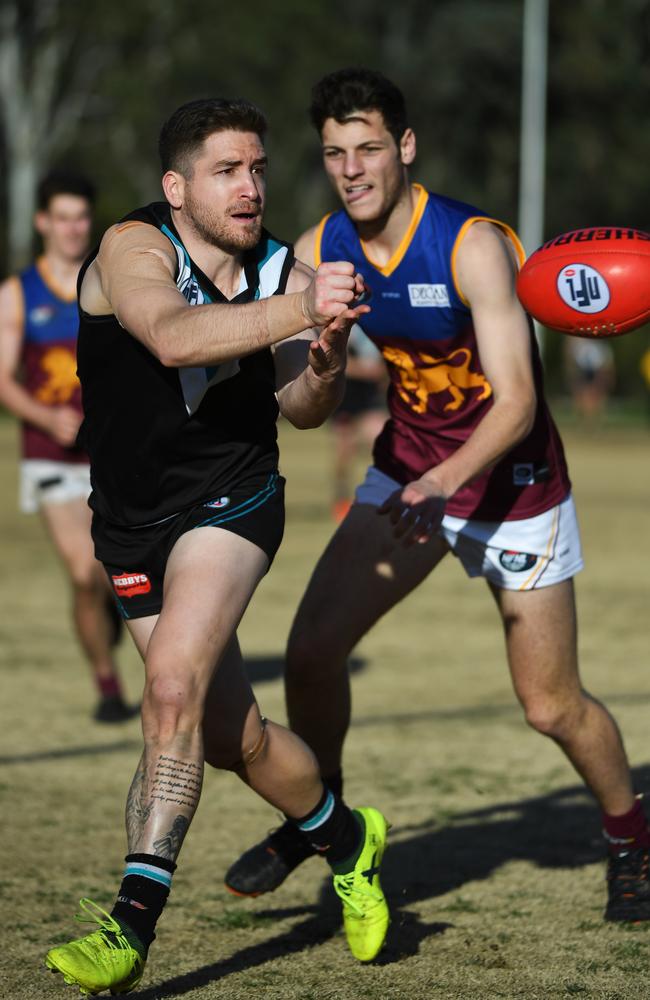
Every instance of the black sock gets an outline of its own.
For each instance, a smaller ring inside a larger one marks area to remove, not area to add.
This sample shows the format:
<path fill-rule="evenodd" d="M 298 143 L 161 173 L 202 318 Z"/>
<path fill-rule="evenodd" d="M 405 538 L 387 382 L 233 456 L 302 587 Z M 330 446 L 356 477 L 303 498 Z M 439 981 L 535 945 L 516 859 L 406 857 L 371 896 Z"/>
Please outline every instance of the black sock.
<path fill-rule="evenodd" d="M 359 847 L 361 839 L 361 829 L 352 812 L 342 800 L 326 787 L 319 802 L 311 812 L 302 818 L 291 820 L 308 838 L 316 850 L 324 856 L 330 864 L 335 864 L 352 856 Z"/>
<path fill-rule="evenodd" d="M 322 776 L 323 784 L 333 792 L 336 797 L 343 798 L 343 777 L 342 770 L 340 767 L 337 771 L 327 776 Z"/>
<path fill-rule="evenodd" d="M 132 930 L 136 937 L 143 947 L 145 958 L 149 947 L 155 937 L 155 927 L 165 905 L 170 891 L 172 875 L 176 867 L 174 863 L 162 857 L 145 854 L 133 854 L 125 856 L 126 866 L 122 882 L 111 915 Z"/>

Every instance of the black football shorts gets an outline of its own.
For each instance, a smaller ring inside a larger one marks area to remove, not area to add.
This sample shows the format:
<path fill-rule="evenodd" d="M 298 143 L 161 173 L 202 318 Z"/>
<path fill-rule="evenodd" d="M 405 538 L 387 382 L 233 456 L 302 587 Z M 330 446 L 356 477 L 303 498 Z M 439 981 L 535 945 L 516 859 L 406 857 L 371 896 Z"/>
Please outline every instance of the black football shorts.
<path fill-rule="evenodd" d="M 167 560 L 176 541 L 186 532 L 198 527 L 214 526 L 228 530 L 254 543 L 268 556 L 270 566 L 282 540 L 284 525 L 284 479 L 276 472 L 261 483 L 247 483 L 232 489 L 228 495 L 211 498 L 157 523 L 133 527 L 119 526 L 106 521 L 95 513 L 92 525 L 96 556 L 104 565 L 120 612 L 125 620 L 159 614 L 162 607 L 163 584 Z"/>

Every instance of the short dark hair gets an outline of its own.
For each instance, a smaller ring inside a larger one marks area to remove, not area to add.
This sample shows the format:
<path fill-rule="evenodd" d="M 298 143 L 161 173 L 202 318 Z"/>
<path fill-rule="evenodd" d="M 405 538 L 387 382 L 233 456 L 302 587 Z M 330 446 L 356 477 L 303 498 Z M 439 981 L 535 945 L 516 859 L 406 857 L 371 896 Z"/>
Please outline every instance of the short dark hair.
<path fill-rule="evenodd" d="M 404 97 L 398 87 L 379 72 L 361 67 L 340 69 L 324 77 L 312 88 L 312 99 L 309 111 L 312 123 L 320 134 L 327 117 L 342 122 L 356 111 L 380 111 L 387 129 L 398 146 L 408 125 L 406 107 Z"/>
<path fill-rule="evenodd" d="M 92 206 L 95 202 L 96 192 L 94 185 L 87 177 L 62 168 L 58 168 L 51 171 L 41 179 L 38 185 L 36 198 L 38 211 L 47 211 L 53 198 L 58 195 L 67 194 L 83 198 Z"/>
<path fill-rule="evenodd" d="M 205 139 L 215 132 L 230 130 L 256 133 L 263 142 L 267 129 L 267 122 L 263 113 L 255 104 L 242 98 L 206 98 L 192 101 L 179 107 L 163 125 L 160 132 L 158 149 L 163 173 L 169 170 L 176 170 L 186 176 L 190 176 L 192 171 L 191 158 L 201 147 Z"/>

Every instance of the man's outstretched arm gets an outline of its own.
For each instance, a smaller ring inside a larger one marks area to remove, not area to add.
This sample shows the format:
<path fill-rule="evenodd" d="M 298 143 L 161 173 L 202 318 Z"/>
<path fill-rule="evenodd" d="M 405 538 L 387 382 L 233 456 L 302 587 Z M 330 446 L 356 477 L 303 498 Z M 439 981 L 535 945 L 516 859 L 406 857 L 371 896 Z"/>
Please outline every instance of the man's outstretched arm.
<path fill-rule="evenodd" d="M 123 327 L 138 340 L 167 367 L 185 367 L 216 364 L 248 355 L 315 326 L 324 326 L 336 317 L 356 318 L 360 310 L 349 308 L 363 287 L 363 282 L 350 263 L 324 265 L 305 287 L 292 293 L 241 305 L 212 304 L 190 307 L 175 285 L 176 256 L 168 240 L 153 227 L 145 224 L 128 224 L 111 228 L 103 239 L 97 259 L 84 277 L 80 299 L 82 308 L 91 315 L 114 314 Z"/>
<path fill-rule="evenodd" d="M 468 230 L 459 249 L 457 265 L 459 284 L 470 306 L 482 368 L 492 389 L 492 404 L 465 442 L 448 458 L 387 500 L 379 513 L 389 514 L 396 527 L 396 534 L 408 541 L 426 541 L 436 529 L 443 515 L 445 502 L 466 484 L 499 461 L 530 432 L 535 417 L 536 394 L 532 370 L 529 321 L 517 299 L 515 291 L 516 268 L 509 245 L 500 232 L 488 222 L 478 222 Z"/>

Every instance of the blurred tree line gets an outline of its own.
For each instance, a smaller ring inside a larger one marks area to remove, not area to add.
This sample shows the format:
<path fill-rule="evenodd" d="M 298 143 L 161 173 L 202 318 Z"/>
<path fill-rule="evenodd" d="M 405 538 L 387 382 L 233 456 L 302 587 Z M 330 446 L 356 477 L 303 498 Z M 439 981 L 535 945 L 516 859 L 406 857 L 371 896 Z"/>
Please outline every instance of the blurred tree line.
<path fill-rule="evenodd" d="M 35 181 L 51 165 L 67 164 L 90 174 L 99 187 L 98 232 L 136 205 L 161 197 L 156 147 L 159 124 L 182 102 L 203 95 L 243 95 L 257 102 L 269 116 L 270 194 L 266 225 L 280 236 L 291 239 L 335 205 L 321 168 L 317 138 L 306 118 L 310 87 L 322 74 L 346 65 L 363 64 L 382 70 L 404 89 L 420 145 L 414 177 L 432 189 L 473 203 L 516 226 L 523 0 L 402 0 L 397 5 L 370 0 L 250 0 L 245 4 L 216 5 L 205 0 L 186 5 L 167 0 L 84 0 L 0 0 L 0 272 L 21 265 L 31 250 L 32 193 Z M 647 178 L 650 161 L 650 0 L 550 0 L 546 236 L 579 226 L 612 224 L 650 229 L 650 203 Z M 619 392 L 634 394 L 643 391 L 637 360 L 650 341 L 646 331 L 615 341 Z M 560 337 L 547 336 L 546 360 L 552 384 L 559 385 Z"/>

